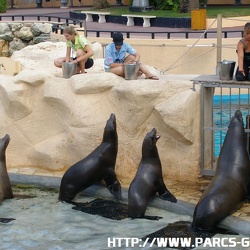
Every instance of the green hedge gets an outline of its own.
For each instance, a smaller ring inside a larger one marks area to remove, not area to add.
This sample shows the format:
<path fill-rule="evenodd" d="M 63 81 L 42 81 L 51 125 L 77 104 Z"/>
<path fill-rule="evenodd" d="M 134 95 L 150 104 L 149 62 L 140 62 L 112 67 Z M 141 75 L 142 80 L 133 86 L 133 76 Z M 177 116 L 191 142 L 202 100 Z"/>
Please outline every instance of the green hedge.
<path fill-rule="evenodd" d="M 7 9 L 7 0 L 0 0 L 0 13 L 5 13 Z"/>

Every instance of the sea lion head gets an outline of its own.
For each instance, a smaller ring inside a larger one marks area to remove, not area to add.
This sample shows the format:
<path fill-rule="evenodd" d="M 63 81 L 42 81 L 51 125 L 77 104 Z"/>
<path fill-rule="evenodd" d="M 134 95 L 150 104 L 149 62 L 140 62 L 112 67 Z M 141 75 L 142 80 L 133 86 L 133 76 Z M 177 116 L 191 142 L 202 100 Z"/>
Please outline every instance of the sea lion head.
<path fill-rule="evenodd" d="M 118 140 L 118 138 L 116 126 L 116 118 L 115 114 L 111 113 L 110 117 L 107 121 L 106 125 L 104 129 L 103 140 L 103 142 L 117 142 Z"/>
<path fill-rule="evenodd" d="M 157 152 L 157 149 L 156 144 L 158 140 L 160 137 L 161 136 L 157 134 L 157 132 L 156 128 L 154 128 L 149 132 L 148 132 L 144 139 L 142 147 L 142 154 L 152 151 L 155 152 Z"/>
<path fill-rule="evenodd" d="M 10 137 L 7 133 L 3 138 L 0 139 L 0 149 L 5 152 L 6 148 L 7 148 L 10 141 Z"/>
<path fill-rule="evenodd" d="M 236 110 L 233 117 L 232 117 L 230 122 L 229 127 L 239 123 L 243 126 L 241 127 L 244 127 L 243 117 L 242 116 L 242 112 L 240 110 Z"/>

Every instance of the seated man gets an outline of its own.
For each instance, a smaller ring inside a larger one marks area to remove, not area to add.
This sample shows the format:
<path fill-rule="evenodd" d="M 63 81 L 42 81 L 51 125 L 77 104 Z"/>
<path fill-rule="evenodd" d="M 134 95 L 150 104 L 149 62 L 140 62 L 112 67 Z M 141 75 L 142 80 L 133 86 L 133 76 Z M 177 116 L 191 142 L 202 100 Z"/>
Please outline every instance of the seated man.
<path fill-rule="evenodd" d="M 111 72 L 119 76 L 125 77 L 124 68 L 124 63 L 139 63 L 140 58 L 140 54 L 130 45 L 124 42 L 123 35 L 119 32 L 115 32 L 112 37 L 113 38 L 113 42 L 106 46 L 106 50 L 104 63 L 104 67 L 106 72 Z M 145 74 L 146 78 L 146 79 L 159 80 L 159 78 L 151 73 L 149 71 L 144 65 L 140 63 L 139 71 L 141 74 Z M 129 55 L 126 56 L 127 52 Z"/>

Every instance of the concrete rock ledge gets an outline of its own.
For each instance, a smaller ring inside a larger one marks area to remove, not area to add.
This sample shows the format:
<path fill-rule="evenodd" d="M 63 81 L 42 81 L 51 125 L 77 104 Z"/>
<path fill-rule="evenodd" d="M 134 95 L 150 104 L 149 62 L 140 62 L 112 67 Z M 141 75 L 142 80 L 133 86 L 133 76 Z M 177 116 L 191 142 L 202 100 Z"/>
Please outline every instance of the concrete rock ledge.
<path fill-rule="evenodd" d="M 0 113 L 2 118 L 0 122 L 1 132 L 10 134 L 11 140 L 7 153 L 8 168 L 23 168 L 43 169 L 52 172 L 64 171 L 74 163 L 85 157 L 101 143 L 104 126 L 111 113 L 116 113 L 119 144 L 116 171 L 122 183 L 130 183 L 137 169 L 141 156 L 141 146 L 146 133 L 155 127 L 161 136 L 157 144 L 162 164 L 164 177 L 183 178 L 195 178 L 199 177 L 200 149 L 200 103 L 199 86 L 193 91 L 191 80 L 197 75 L 160 75 L 159 71 L 151 66 L 147 65 L 151 72 L 160 77 L 160 81 L 146 80 L 144 75 L 135 80 L 126 80 L 111 73 L 104 72 L 101 45 L 97 43 L 92 44 L 95 52 L 95 65 L 83 75 L 75 75 L 68 79 L 62 78 L 62 70 L 53 66 L 53 60 L 57 57 L 65 55 L 66 48 L 64 42 L 44 42 L 36 45 L 28 46 L 13 54 L 12 59 L 21 63 L 22 71 L 15 76 L 1 75 L 0 89 L 1 103 Z"/>

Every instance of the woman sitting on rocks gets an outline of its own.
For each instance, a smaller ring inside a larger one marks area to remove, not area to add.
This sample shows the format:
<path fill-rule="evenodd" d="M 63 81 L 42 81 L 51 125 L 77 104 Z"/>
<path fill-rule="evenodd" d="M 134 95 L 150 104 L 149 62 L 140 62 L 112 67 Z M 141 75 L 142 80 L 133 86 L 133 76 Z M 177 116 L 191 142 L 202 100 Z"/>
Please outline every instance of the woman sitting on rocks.
<path fill-rule="evenodd" d="M 72 26 L 66 26 L 64 29 L 63 34 L 66 40 L 66 44 L 67 48 L 66 53 L 66 57 L 62 57 L 55 59 L 54 64 L 57 67 L 62 68 L 62 62 L 70 62 L 77 63 L 77 73 L 81 73 L 83 74 L 85 73 L 85 69 L 88 69 L 92 67 L 94 63 L 93 58 L 93 52 L 91 44 L 85 37 L 78 34 Z M 73 56 L 73 53 L 75 53 L 75 56 Z"/>

